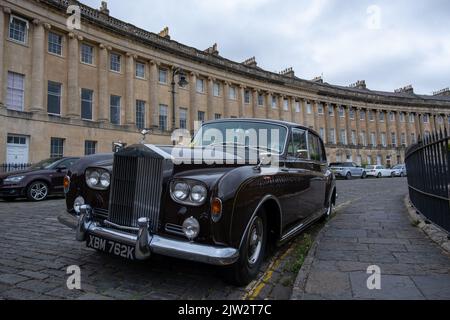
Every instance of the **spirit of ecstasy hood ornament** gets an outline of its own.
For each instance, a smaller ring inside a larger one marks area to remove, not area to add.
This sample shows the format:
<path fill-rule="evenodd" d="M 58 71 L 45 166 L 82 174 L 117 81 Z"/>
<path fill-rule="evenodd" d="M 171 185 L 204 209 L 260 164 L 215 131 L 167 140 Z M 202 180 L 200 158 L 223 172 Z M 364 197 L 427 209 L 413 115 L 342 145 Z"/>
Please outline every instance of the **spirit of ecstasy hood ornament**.
<path fill-rule="evenodd" d="M 150 131 L 149 129 L 143 129 L 141 132 L 142 138 L 141 143 L 143 144 L 145 143 L 145 139 L 147 134 L 151 132 Z"/>

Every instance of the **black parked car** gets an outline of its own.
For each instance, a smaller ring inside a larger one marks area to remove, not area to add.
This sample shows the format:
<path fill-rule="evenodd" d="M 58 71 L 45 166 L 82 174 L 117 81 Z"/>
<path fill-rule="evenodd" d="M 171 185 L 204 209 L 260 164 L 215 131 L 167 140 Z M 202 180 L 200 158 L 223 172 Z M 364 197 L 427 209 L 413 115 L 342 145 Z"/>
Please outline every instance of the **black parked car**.
<path fill-rule="evenodd" d="M 74 164 L 79 158 L 57 158 L 47 159 L 39 162 L 25 170 L 11 172 L 0 174 L 0 198 L 10 201 L 20 197 L 26 197 L 32 201 L 41 201 L 47 198 L 48 195 L 56 194 L 63 195 L 63 184 L 68 168 Z"/>
<path fill-rule="evenodd" d="M 132 145 L 115 153 L 113 161 L 97 156 L 82 159 L 68 172 L 66 193 L 67 213 L 62 214 L 58 220 L 75 229 L 78 241 L 86 241 L 88 247 L 126 258 L 144 260 L 155 254 L 159 254 L 222 266 L 228 279 L 239 285 L 245 285 L 255 278 L 260 268 L 268 242 L 282 244 L 297 235 L 314 222 L 331 214 L 336 198 L 335 177 L 328 168 L 324 145 L 317 133 L 305 127 L 292 123 L 278 121 L 251 119 L 225 119 L 204 123 L 188 147 L 158 146 L 147 144 Z M 229 132 L 233 138 L 224 140 Z"/>

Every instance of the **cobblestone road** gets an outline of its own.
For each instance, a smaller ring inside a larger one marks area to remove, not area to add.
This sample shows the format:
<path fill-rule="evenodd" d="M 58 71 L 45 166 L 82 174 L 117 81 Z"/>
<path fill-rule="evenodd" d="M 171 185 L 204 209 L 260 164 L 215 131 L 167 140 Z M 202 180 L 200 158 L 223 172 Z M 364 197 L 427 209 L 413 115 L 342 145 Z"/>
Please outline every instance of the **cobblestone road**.
<path fill-rule="evenodd" d="M 305 271 L 303 283 L 294 291 L 293 298 L 298 299 L 450 299 L 450 256 L 434 243 L 420 230 L 411 224 L 403 202 L 406 191 L 406 179 L 385 179 L 368 181 L 351 181 L 351 183 L 341 183 L 340 194 L 347 192 L 358 197 L 328 223 L 317 239 L 317 245 L 310 269 Z M 381 270 L 381 290 L 369 290 L 366 285 L 369 276 L 366 272 L 369 265 L 378 265 Z"/>
<path fill-rule="evenodd" d="M 64 209 L 64 200 L 54 199 L 39 203 L 30 203 L 22 200 L 10 203 L 0 201 L 0 299 L 178 299 L 240 299 L 248 296 L 255 288 L 255 283 L 246 288 L 235 288 L 221 281 L 220 269 L 206 265 L 157 256 L 146 262 L 131 262 L 92 251 L 74 240 L 74 232 L 58 223 L 57 218 L 60 211 Z M 406 193 L 406 185 L 404 179 L 386 179 L 382 180 L 368 180 L 338 181 L 339 195 L 339 204 L 350 200 L 358 201 L 356 207 L 351 207 L 348 212 L 343 208 L 343 217 L 367 208 L 368 204 L 374 208 L 374 219 L 385 219 L 386 215 L 380 211 L 387 201 L 396 201 L 391 209 L 402 210 L 401 195 Z M 258 284 L 258 292 L 253 297 L 259 299 L 285 299 L 290 297 L 293 280 L 296 276 L 289 264 L 293 258 L 289 255 L 290 243 L 276 251 L 275 257 L 265 263 L 261 277 L 267 278 L 267 272 L 271 274 L 270 280 Z M 66 286 L 66 268 L 70 265 L 79 265 L 81 269 L 82 290 L 68 290 Z M 399 215 L 390 217 L 389 222 L 401 224 L 399 232 L 408 224 L 407 216 Z M 370 189 L 373 199 L 368 203 L 358 199 Z M 350 228 L 358 226 L 368 239 L 377 235 L 366 234 L 365 227 L 358 224 Z M 419 233 L 417 241 L 424 245 L 428 243 L 424 236 Z M 322 226 L 318 225 L 307 232 L 313 234 Z M 382 244 L 373 243 L 364 246 L 382 246 Z M 413 257 L 402 257 L 400 252 L 399 260 Z M 345 264 L 346 258 L 342 258 L 340 264 Z M 339 229 L 347 225 L 342 221 Z M 418 251 L 416 256 L 422 257 L 422 252 Z M 440 264 L 441 275 L 445 271 Z M 406 251 L 407 247 L 404 243 L 402 248 Z M 341 221 L 339 215 L 335 222 Z M 386 192 L 389 197 L 384 199 Z"/>

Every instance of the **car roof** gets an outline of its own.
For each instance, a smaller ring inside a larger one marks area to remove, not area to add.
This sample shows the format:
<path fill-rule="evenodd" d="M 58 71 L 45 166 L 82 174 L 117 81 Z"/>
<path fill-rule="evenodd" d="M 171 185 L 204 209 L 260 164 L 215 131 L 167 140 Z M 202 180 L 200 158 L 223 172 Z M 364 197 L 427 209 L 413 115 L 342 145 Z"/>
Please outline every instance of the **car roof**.
<path fill-rule="evenodd" d="M 287 121 L 259 118 L 225 118 L 221 119 L 205 121 L 203 124 L 219 123 L 224 122 L 234 122 L 238 121 L 247 122 L 253 122 L 266 123 L 278 125 L 282 125 L 291 128 L 299 128 L 310 131 L 319 136 L 319 135 L 315 130 L 297 123 Z"/>

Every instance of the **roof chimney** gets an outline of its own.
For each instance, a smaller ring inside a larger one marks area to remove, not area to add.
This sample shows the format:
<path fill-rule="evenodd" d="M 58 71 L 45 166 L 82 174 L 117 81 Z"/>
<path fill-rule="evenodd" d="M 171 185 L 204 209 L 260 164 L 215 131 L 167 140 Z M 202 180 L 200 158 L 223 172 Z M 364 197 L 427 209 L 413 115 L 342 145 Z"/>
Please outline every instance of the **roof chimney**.
<path fill-rule="evenodd" d="M 213 46 L 210 47 L 205 50 L 204 51 L 209 54 L 214 55 L 219 55 L 218 47 L 217 43 L 214 43 Z"/>
<path fill-rule="evenodd" d="M 350 88 L 365 89 L 367 89 L 365 80 L 360 80 L 356 81 L 356 82 L 349 85 Z"/>
<path fill-rule="evenodd" d="M 445 88 L 435 92 L 433 92 L 433 96 L 450 96 L 450 88 L 446 87 L 448 88 Z"/>
<path fill-rule="evenodd" d="M 256 59 L 255 57 L 252 57 L 248 59 L 243 62 L 244 65 L 255 68 L 256 66 L 257 68 L 257 64 Z"/>
<path fill-rule="evenodd" d="M 292 67 L 288 68 L 286 68 L 286 69 L 278 73 L 281 75 L 282 75 L 293 78 L 295 75 L 295 73 Z"/>
<path fill-rule="evenodd" d="M 158 33 L 158 35 L 164 38 L 169 39 L 170 39 L 169 30 L 169 29 L 170 28 L 166 27 Z"/>
<path fill-rule="evenodd" d="M 414 90 L 412 86 L 413 85 L 410 85 L 394 90 L 394 93 L 403 93 L 414 94 Z"/>
<path fill-rule="evenodd" d="M 108 8 L 107 3 L 106 1 L 102 1 L 101 3 L 101 7 L 99 9 L 100 12 L 104 14 L 109 15 L 110 12 Z"/>

